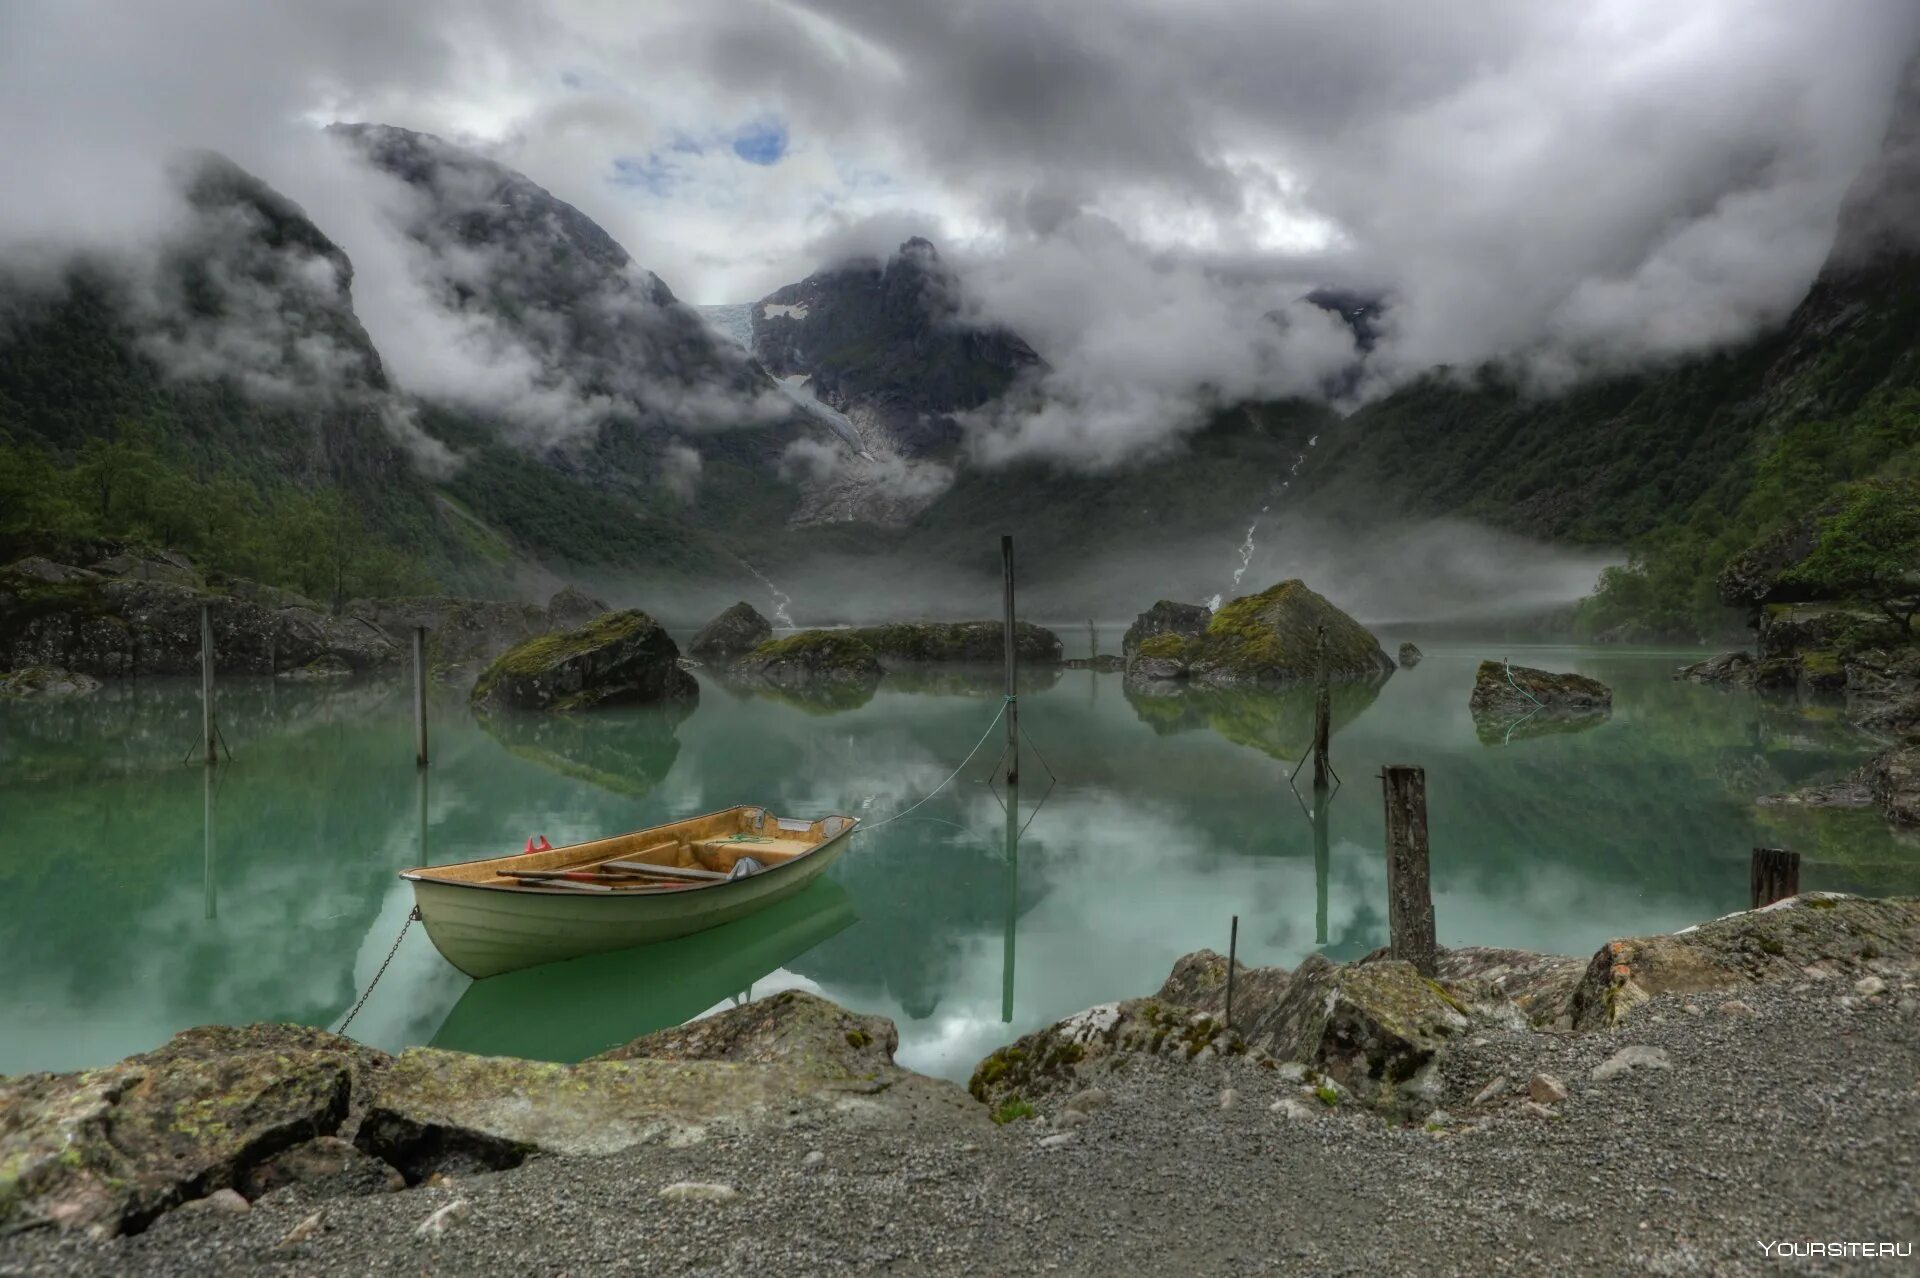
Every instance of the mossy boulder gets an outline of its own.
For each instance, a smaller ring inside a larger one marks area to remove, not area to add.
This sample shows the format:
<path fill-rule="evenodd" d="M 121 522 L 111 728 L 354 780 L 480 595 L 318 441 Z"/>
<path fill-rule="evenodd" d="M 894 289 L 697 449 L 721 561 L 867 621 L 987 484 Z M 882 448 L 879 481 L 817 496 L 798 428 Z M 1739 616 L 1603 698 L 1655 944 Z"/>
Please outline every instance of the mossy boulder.
<path fill-rule="evenodd" d="M 1598 1029 L 1617 1023 L 1637 1006 L 1658 994 L 1732 990 L 1758 983 L 1805 980 L 1810 971 L 1846 978 L 1892 967 L 1912 971 L 1920 962 L 1920 898 L 1867 899 L 1828 893 L 1808 893 L 1756 910 L 1737 913 L 1669 935 L 1614 940 L 1593 955 L 1569 1001 L 1569 1015 L 1575 1029 Z"/>
<path fill-rule="evenodd" d="M 1409 641 L 1399 644 L 1397 659 L 1400 668 L 1409 669 L 1418 665 L 1424 657 L 1423 652 L 1413 643 Z"/>
<path fill-rule="evenodd" d="M 1572 715 L 1605 714 L 1611 707 L 1612 691 L 1599 680 L 1572 673 L 1556 673 L 1489 660 L 1479 663 L 1469 704 L 1475 715 L 1520 716 L 1538 713 Z"/>
<path fill-rule="evenodd" d="M 1165 1003 L 1220 1015 L 1225 1014 L 1228 964 L 1227 958 L 1210 949 L 1203 949 L 1180 957 L 1155 997 Z M 1248 1012 L 1277 1005 L 1284 996 L 1290 982 L 1290 973 L 1279 967 L 1252 968 L 1236 962 L 1234 966 L 1235 1019 L 1245 1028 Z"/>
<path fill-rule="evenodd" d="M 1323 659 L 1329 678 L 1337 682 L 1382 682 L 1395 667 L 1374 636 L 1348 615 L 1296 579 L 1280 583 L 1258 594 L 1234 599 L 1215 611 L 1200 634 L 1187 637 L 1171 630 L 1139 640 L 1126 672 L 1130 683 L 1176 678 L 1217 686 L 1286 684 L 1313 679 Z"/>
<path fill-rule="evenodd" d="M 1886 751 L 1872 759 L 1862 770 L 1871 797 L 1889 821 L 1900 826 L 1920 825 L 1920 745 L 1904 745 Z"/>
<path fill-rule="evenodd" d="M 96 1070 L 70 1074 L 35 1074 L 0 1080 L 0 1234 L 39 1224 L 90 1230 L 100 1236 L 139 1231 L 166 1210 L 226 1187 L 245 1191 L 258 1182 L 251 1172 L 286 1149 L 347 1128 L 389 1058 L 350 1040 L 303 1026 L 258 1025 L 247 1027 L 212 1026 L 185 1031 L 157 1050 Z"/>
<path fill-rule="evenodd" d="M 1128 1056 L 1144 1053 L 1175 1061 L 1200 1062 L 1226 1055 L 1245 1055 L 1246 1045 L 1240 1036 L 1225 1027 L 1218 1015 L 1149 998 L 1104 1004 L 1084 1010 L 992 1052 L 975 1067 L 967 1088 L 975 1099 L 994 1109 L 1017 1098 L 1030 1103 L 1072 1093 L 1103 1071 L 1124 1067 Z"/>
<path fill-rule="evenodd" d="M 37 666 L 0 674 L 0 699 L 27 699 L 52 700 L 90 694 L 100 689 L 100 681 L 86 674 L 72 672 L 55 667 Z"/>
<path fill-rule="evenodd" d="M 1171 635 L 1181 639 L 1196 638 L 1204 632 L 1212 617 L 1212 610 L 1202 605 L 1180 603 L 1162 599 L 1138 616 L 1122 637 L 1122 657 L 1132 658 L 1143 643 L 1160 636 Z"/>
<path fill-rule="evenodd" d="M 808 630 L 760 644 L 734 664 L 733 673 L 778 685 L 789 686 L 819 683 L 877 684 L 884 672 L 874 649 L 850 630 Z"/>
<path fill-rule="evenodd" d="M 698 684 L 678 664 L 678 647 L 662 627 L 644 612 L 629 610 L 605 614 L 581 628 L 526 640 L 505 652 L 483 673 L 472 689 L 471 702 L 481 711 L 526 710 L 573 712 L 608 704 L 665 702 L 698 698 Z"/>
<path fill-rule="evenodd" d="M 864 643 L 884 662 L 913 663 L 968 663 L 1001 665 L 1004 661 L 1005 627 L 1001 621 L 973 621 L 965 622 L 903 622 L 856 628 L 849 633 Z M 1054 631 L 1016 620 L 1014 631 L 1016 659 L 1022 665 L 1054 665 L 1062 662 L 1062 643 Z"/>
<path fill-rule="evenodd" d="M 856 1014 L 814 994 L 788 990 L 676 1027 L 652 1033 L 592 1058 L 596 1060 L 653 1059 L 675 1061 L 722 1060 L 773 1065 L 794 1065 L 826 1075 L 836 1073 L 848 1078 L 867 1078 L 893 1065 L 899 1033 L 890 1018 Z"/>
<path fill-rule="evenodd" d="M 696 634 L 689 647 L 689 655 L 702 660 L 725 660 L 745 654 L 772 638 L 772 627 L 766 618 L 744 600 L 730 606 L 711 620 Z"/>

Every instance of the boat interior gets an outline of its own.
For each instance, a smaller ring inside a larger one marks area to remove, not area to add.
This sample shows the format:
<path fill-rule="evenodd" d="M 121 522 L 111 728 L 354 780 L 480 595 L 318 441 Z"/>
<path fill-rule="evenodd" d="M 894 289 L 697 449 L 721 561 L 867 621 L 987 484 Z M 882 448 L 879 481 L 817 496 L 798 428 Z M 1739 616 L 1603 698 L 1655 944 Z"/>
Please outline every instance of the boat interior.
<path fill-rule="evenodd" d="M 762 808 L 744 806 L 610 838 L 487 859 L 405 871 L 404 878 L 524 890 L 582 890 L 632 892 L 677 892 L 743 878 L 801 857 L 854 827 L 856 819 L 836 815 L 810 820 L 777 817 Z"/>

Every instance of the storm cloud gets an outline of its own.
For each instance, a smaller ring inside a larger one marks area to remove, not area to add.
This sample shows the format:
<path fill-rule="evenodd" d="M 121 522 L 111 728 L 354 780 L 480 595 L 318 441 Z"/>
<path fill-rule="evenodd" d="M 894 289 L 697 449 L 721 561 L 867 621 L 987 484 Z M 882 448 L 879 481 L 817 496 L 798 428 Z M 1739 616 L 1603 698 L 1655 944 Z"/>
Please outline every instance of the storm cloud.
<path fill-rule="evenodd" d="M 1880 146 L 1894 89 L 1920 35 L 1920 10 L 1908 1 L 1604 0 L 1578 7 L 1498 0 L 1421 7 L 1392 0 L 1203 0 L 1034 6 L 1029 0 L 771 0 L 727 5 L 337 0 L 328 4 L 27 2 L 0 9 L 0 143 L 13 171 L 0 214 L 0 257 L 17 273 L 79 247 L 134 246 L 165 236 L 180 213 L 164 164 L 189 148 L 219 149 L 296 200 L 354 256 L 356 303 L 400 381 L 538 392 L 544 383 L 491 348 L 410 289 L 407 251 L 383 226 L 369 188 L 328 157 L 317 127 L 336 119 L 372 119 L 437 133 L 490 154 L 583 209 L 690 301 L 746 301 L 851 253 L 872 255 L 910 231 L 938 241 L 976 315 L 1018 329 L 1049 363 L 1043 381 L 973 422 L 977 459 L 1039 454 L 1099 465 L 1169 447 L 1224 401 L 1296 394 L 1376 395 L 1433 366 L 1506 360 L 1544 385 L 1734 343 L 1783 318 L 1821 267 L 1847 187 Z M 1382 293 L 1390 303 L 1360 377 L 1335 376 L 1361 357 L 1342 328 L 1298 299 L 1321 284 Z"/>

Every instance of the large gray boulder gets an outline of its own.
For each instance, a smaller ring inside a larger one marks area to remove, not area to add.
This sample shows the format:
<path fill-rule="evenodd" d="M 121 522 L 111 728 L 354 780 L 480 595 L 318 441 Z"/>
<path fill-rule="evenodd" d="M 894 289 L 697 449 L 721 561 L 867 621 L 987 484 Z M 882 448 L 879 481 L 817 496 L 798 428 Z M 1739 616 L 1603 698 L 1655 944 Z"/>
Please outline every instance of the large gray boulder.
<path fill-rule="evenodd" d="M 731 659 L 746 653 L 771 639 L 772 627 L 766 618 L 744 600 L 730 606 L 707 623 L 696 635 L 689 645 L 689 655 L 703 661 Z"/>
<path fill-rule="evenodd" d="M 776 685 L 792 687 L 819 684 L 871 685 L 878 682 L 884 673 L 874 649 L 850 631 L 828 630 L 808 630 L 760 644 L 734 664 L 734 673 Z"/>
<path fill-rule="evenodd" d="M 1218 1015 L 1149 998 L 1127 1000 L 1088 1008 L 994 1051 L 978 1063 L 969 1080 L 969 1093 L 994 1110 L 1012 1100 L 1031 1102 L 1070 1095 L 1132 1055 L 1144 1054 L 1175 1062 L 1201 1063 L 1224 1056 L 1246 1054 L 1246 1042 L 1225 1027 Z"/>
<path fill-rule="evenodd" d="M 1556 673 L 1489 660 L 1479 663 L 1469 705 L 1475 715 L 1526 715 L 1536 713 L 1574 715 L 1603 714 L 1611 709 L 1612 691 L 1601 681 L 1573 673 Z"/>
<path fill-rule="evenodd" d="M 605 614 L 582 628 L 527 640 L 504 653 L 477 679 L 469 699 L 482 712 L 508 709 L 574 712 L 610 704 L 690 700 L 698 697 L 697 681 L 678 665 L 679 650 L 665 630 L 646 613 L 630 610 Z"/>
<path fill-rule="evenodd" d="M 90 694 L 101 688 L 100 681 L 88 675 L 50 667 L 30 667 L 0 674 L 0 699 L 22 699 L 53 700 Z"/>
<path fill-rule="evenodd" d="M 1182 639 L 1193 639 L 1204 633 L 1213 613 L 1206 606 L 1180 603 L 1162 599 L 1138 616 L 1122 637 L 1122 656 L 1131 659 L 1141 643 L 1158 636 L 1171 634 Z"/>
<path fill-rule="evenodd" d="M 1394 664 L 1370 631 L 1297 579 L 1282 582 L 1258 594 L 1234 599 L 1213 614 L 1200 634 L 1186 637 L 1171 629 L 1138 641 L 1129 658 L 1126 677 L 1131 685 L 1178 678 L 1213 686 L 1281 685 L 1315 679 L 1323 660 L 1330 681 L 1380 683 L 1394 672 Z"/>

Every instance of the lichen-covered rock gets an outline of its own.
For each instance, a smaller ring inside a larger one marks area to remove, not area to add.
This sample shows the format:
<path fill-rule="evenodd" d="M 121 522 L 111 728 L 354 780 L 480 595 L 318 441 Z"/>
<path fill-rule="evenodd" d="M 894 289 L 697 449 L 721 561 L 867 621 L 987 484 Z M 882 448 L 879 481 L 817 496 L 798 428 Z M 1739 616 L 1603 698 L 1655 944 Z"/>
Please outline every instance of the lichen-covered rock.
<path fill-rule="evenodd" d="M 252 1170 L 292 1146 L 340 1131 L 356 1110 L 356 1099 L 385 1066 L 388 1058 L 350 1040 L 302 1026 L 257 1025 L 243 1028 L 212 1026 L 183 1032 L 159 1049 L 105 1068 L 64 1075 L 35 1074 L 0 1080 L 0 1234 L 41 1222 L 108 1235 L 142 1230 L 157 1216 L 179 1204 L 230 1186 L 245 1189 Z"/>
<path fill-rule="evenodd" d="M 772 638 L 772 627 L 765 617 L 746 602 L 740 601 L 730 606 L 707 623 L 690 642 L 689 655 L 702 660 L 729 659 L 749 652 Z"/>
<path fill-rule="evenodd" d="M 1170 634 L 1182 639 L 1193 639 L 1204 633 L 1212 617 L 1212 610 L 1206 606 L 1173 602 L 1162 599 L 1138 616 L 1123 635 L 1122 652 L 1124 657 L 1131 658 L 1142 643 L 1157 636 Z"/>
<path fill-rule="evenodd" d="M 1226 1011 L 1227 958 L 1209 949 L 1203 949 L 1180 957 L 1156 996 L 1161 1002 L 1224 1016 Z M 1235 1022 L 1244 1029 L 1263 1009 L 1276 1005 L 1285 995 L 1290 979 L 1287 970 L 1277 967 L 1252 968 L 1235 962 L 1234 970 Z"/>
<path fill-rule="evenodd" d="M 1478 987 L 1484 986 L 1488 993 L 1511 1004 L 1531 1025 L 1541 1028 L 1570 1028 L 1569 1002 L 1587 967 L 1587 959 L 1493 947 L 1464 947 L 1440 950 L 1436 959 L 1436 978 L 1473 1011 Z M 1501 1009 L 1489 1004 L 1478 1009 L 1485 1015 L 1498 1020 Z"/>
<path fill-rule="evenodd" d="M 100 681 L 88 675 L 57 668 L 40 666 L 0 674 L 0 699 L 31 699 L 49 700 L 86 695 L 97 691 L 101 686 Z"/>
<path fill-rule="evenodd" d="M 1079 1012 L 994 1051 L 977 1064 L 967 1088 L 975 1099 L 995 1108 L 1016 1099 L 1030 1102 L 1054 1096 L 1062 1098 L 1086 1085 L 1087 1079 L 1139 1052 L 1171 1060 L 1192 1062 L 1246 1053 L 1243 1037 L 1227 1029 L 1216 1015 L 1147 998 L 1104 1004 Z"/>
<path fill-rule="evenodd" d="M 1209 685 L 1285 684 L 1315 678 L 1322 656 L 1321 638 L 1324 633 L 1324 659 L 1330 680 L 1379 682 L 1394 672 L 1394 664 L 1369 631 L 1297 579 L 1285 581 L 1261 593 L 1232 600 L 1213 613 L 1203 632 L 1189 638 L 1170 631 L 1139 640 L 1131 655 L 1126 673 L 1130 685 L 1180 677 Z"/>
<path fill-rule="evenodd" d="M 735 664 L 734 673 L 779 685 L 790 686 L 820 683 L 876 684 L 884 673 L 874 649 L 849 631 L 809 630 L 760 644 Z"/>
<path fill-rule="evenodd" d="M 796 1065 L 824 1075 L 837 1073 L 849 1078 L 871 1077 L 878 1070 L 892 1066 L 899 1039 L 894 1023 L 886 1017 L 860 1015 L 805 991 L 785 991 L 696 1021 L 652 1033 L 592 1058 L 596 1060 L 626 1060 L 644 1058 L 675 1061 L 720 1060 L 776 1065 Z"/>
<path fill-rule="evenodd" d="M 1001 621 L 975 621 L 967 622 L 905 622 L 855 628 L 849 634 L 867 645 L 880 659 L 902 663 L 967 663 L 999 665 L 1004 661 L 1005 628 Z M 1027 622 L 1016 621 L 1014 631 L 1016 658 L 1023 665 L 1054 665 L 1062 660 L 1062 643 L 1054 632 Z"/>
<path fill-rule="evenodd" d="M 1309 1063 L 1368 1103 L 1380 1108 L 1419 1112 L 1427 1102 L 1436 1055 L 1473 1023 L 1467 1006 L 1437 982 L 1423 977 L 1409 964 L 1395 959 L 1336 965 L 1317 954 L 1308 957 L 1292 974 L 1285 996 L 1272 1007 L 1242 1015 L 1236 994 L 1235 1024 L 1251 1043 L 1279 1058 Z"/>
<path fill-rule="evenodd" d="M 1602 947 L 1590 960 L 1568 1004 L 1575 1029 L 1601 1028 L 1618 1022 L 1636 1006 L 1657 994 L 1701 992 L 1781 980 L 1800 981 L 1809 971 L 1848 976 L 1894 965 L 1911 970 L 1920 958 L 1920 898 L 1872 899 L 1811 892 L 1753 911 L 1738 913 L 1670 935 L 1615 940 Z"/>
<path fill-rule="evenodd" d="M 1920 825 L 1920 746 L 1909 745 L 1893 748 L 1875 757 L 1864 769 L 1865 778 L 1870 794 L 1888 820 L 1898 825 Z"/>
<path fill-rule="evenodd" d="M 1411 668 L 1418 665 L 1423 658 L 1424 654 L 1416 645 L 1409 641 L 1401 644 L 1398 649 L 1397 660 L 1401 668 Z"/>
<path fill-rule="evenodd" d="M 1469 704 L 1475 715 L 1587 715 L 1610 712 L 1612 691 L 1601 681 L 1573 673 L 1556 673 L 1487 660 L 1479 664 Z"/>
<path fill-rule="evenodd" d="M 1675 672 L 1674 678 L 1705 683 L 1720 683 L 1736 685 L 1752 684 L 1755 662 L 1751 654 L 1737 650 L 1723 653 L 1683 667 Z"/>
<path fill-rule="evenodd" d="M 471 693 L 472 704 L 484 711 L 508 709 L 572 712 L 609 704 L 660 702 L 697 698 L 699 685 L 678 664 L 679 652 L 669 634 L 645 613 L 630 610 L 605 614 L 582 628 L 527 640 L 504 653 L 480 676 Z"/>
<path fill-rule="evenodd" d="M 613 609 L 607 603 L 569 584 L 550 597 L 545 609 L 547 624 L 551 630 L 569 630 L 579 628 Z"/>
<path fill-rule="evenodd" d="M 298 1184 L 309 1198 L 356 1196 L 401 1191 L 407 1184 L 398 1170 L 337 1136 L 321 1136 L 282 1151 L 242 1172 L 238 1182 L 239 1190 L 248 1201 Z"/>

